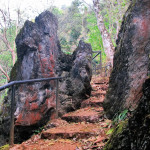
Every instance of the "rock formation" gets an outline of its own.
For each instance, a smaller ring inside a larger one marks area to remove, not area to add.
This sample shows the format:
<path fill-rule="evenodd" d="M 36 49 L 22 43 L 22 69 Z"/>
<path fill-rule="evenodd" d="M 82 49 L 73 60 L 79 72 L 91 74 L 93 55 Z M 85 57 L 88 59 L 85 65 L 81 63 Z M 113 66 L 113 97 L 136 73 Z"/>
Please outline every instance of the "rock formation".
<path fill-rule="evenodd" d="M 65 76 L 66 78 L 60 81 L 60 103 L 59 107 L 60 115 L 78 106 L 87 95 L 90 95 L 91 89 L 90 81 L 92 76 L 91 72 L 92 50 L 90 45 L 80 41 L 78 48 L 74 51 L 73 55 L 65 55 L 61 50 L 58 38 L 57 37 L 57 20 L 53 14 L 47 11 L 42 13 L 35 19 L 35 23 L 28 21 L 25 22 L 24 26 L 21 30 L 16 39 L 17 51 L 17 61 L 11 72 L 11 81 L 16 80 L 23 80 L 41 78 L 47 78 L 61 76 Z M 17 140 L 21 140 L 27 137 L 33 133 L 33 130 L 47 122 L 50 118 L 55 109 L 55 91 L 56 85 L 54 80 L 49 82 L 40 82 L 31 84 L 23 84 L 16 87 L 16 94 L 15 101 L 16 99 L 15 118 L 15 129 L 20 135 L 16 135 Z M 0 124 L 0 128 L 3 133 L 7 135 L 8 131 L 5 130 L 6 124 L 8 125 L 7 120 L 9 123 L 9 115 L 7 119 Z M 5 101 L 6 105 L 9 103 L 10 95 Z M 8 113 L 10 109 L 7 107 Z M 10 94 L 10 89 L 8 93 Z"/>
<path fill-rule="evenodd" d="M 60 48 L 59 43 L 57 36 L 57 20 L 54 15 L 48 12 L 44 12 L 35 19 L 35 23 L 29 22 L 31 21 L 26 21 L 24 26 L 21 30 L 16 39 L 17 51 L 17 56 L 18 58 L 17 63 L 17 67 L 13 68 L 11 80 L 23 80 L 39 78 L 48 78 L 56 76 L 55 69 L 55 64 L 57 59 L 60 52 Z M 53 89 L 55 88 L 55 84 L 54 80 L 49 82 L 38 83 L 30 84 L 24 84 L 19 86 L 17 90 L 17 95 L 16 99 L 17 102 L 15 116 L 16 114 L 16 125 L 27 126 L 33 125 L 38 123 L 44 117 L 45 117 L 49 110 L 55 106 L 55 94 Z M 16 70 L 17 72 L 14 79 L 13 74 Z"/>
<path fill-rule="evenodd" d="M 82 41 L 80 41 L 78 46 L 77 48 L 74 52 L 70 58 L 69 56 L 69 61 L 64 61 L 65 57 L 66 58 L 68 57 L 65 55 L 61 56 L 61 57 L 59 60 L 59 64 L 62 76 L 66 75 L 66 79 L 61 83 L 60 90 L 61 95 L 60 96 L 60 100 L 62 108 L 61 108 L 60 112 L 63 113 L 62 111 L 69 112 L 70 110 L 74 110 L 80 106 L 81 105 L 81 101 L 91 95 L 91 87 L 90 83 L 92 75 L 92 70 L 91 66 L 92 58 L 92 50 L 90 45 L 85 43 Z"/>
<path fill-rule="evenodd" d="M 129 120 L 126 120 L 120 123 L 115 129 L 110 139 L 107 143 L 104 149 L 105 150 L 149 150 L 150 146 L 150 140 L 149 142 L 150 137 L 150 133 L 149 135 L 150 129 L 150 79 L 147 79 L 143 86 L 143 95 L 141 99 L 140 100 L 139 106 L 138 106 L 133 115 Z"/>
<path fill-rule="evenodd" d="M 117 42 L 117 46 L 115 50 L 113 70 L 111 74 L 108 91 L 104 103 L 104 107 L 108 117 L 111 118 L 117 113 L 122 111 L 125 109 L 129 109 L 130 111 L 134 110 L 137 106 L 142 95 L 142 85 L 147 77 L 149 61 L 150 45 L 150 2 L 149 0 L 133 0 L 126 13 L 124 16 L 123 21 Z"/>

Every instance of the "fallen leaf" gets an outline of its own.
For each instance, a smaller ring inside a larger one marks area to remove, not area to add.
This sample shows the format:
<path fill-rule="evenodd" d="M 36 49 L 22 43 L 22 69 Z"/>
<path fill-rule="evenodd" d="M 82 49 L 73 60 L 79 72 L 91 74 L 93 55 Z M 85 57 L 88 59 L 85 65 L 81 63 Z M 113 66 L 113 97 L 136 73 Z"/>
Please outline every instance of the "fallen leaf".
<path fill-rule="evenodd" d="M 96 141 L 93 143 L 98 143 L 106 139 L 104 138 L 106 137 L 98 137 Z"/>
<path fill-rule="evenodd" d="M 50 146 L 56 144 L 53 142 L 51 142 L 47 144 Z"/>

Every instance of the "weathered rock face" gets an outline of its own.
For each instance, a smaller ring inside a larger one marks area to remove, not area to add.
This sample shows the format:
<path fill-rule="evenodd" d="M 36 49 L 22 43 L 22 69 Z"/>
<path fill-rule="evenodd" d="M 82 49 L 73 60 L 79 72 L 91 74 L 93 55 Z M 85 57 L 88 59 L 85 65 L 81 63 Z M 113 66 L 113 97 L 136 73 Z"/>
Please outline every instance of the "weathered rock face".
<path fill-rule="evenodd" d="M 60 80 L 60 103 L 59 107 L 60 115 L 71 110 L 79 105 L 85 97 L 91 93 L 91 88 L 90 81 L 92 76 L 91 72 L 92 52 L 91 46 L 81 41 L 80 42 L 78 47 L 72 55 L 65 55 L 61 50 L 57 36 L 57 20 L 53 14 L 47 11 L 41 14 L 35 19 L 35 23 L 28 21 L 25 22 L 24 26 L 21 30 L 16 39 L 17 50 L 17 54 L 18 58 L 16 63 L 11 72 L 11 81 L 16 80 L 24 80 L 40 78 L 47 78 L 61 76 L 65 76 L 65 79 Z M 16 86 L 16 95 L 15 99 L 16 103 L 15 114 L 15 125 L 16 139 L 21 141 L 26 138 L 30 136 L 36 128 L 46 123 L 50 118 L 55 108 L 55 96 L 56 98 L 55 90 L 56 86 L 55 81 L 46 82 L 40 82 L 36 83 L 24 84 Z M 3 121 L 0 125 L 0 130 L 4 132 L 0 133 L 8 137 L 8 128 L 5 128 L 9 123 L 10 120 L 8 112 L 8 118 L 5 117 Z M 4 101 L 7 105 L 9 102 L 10 96 Z M 11 110 L 6 105 L 6 110 L 9 112 Z M 10 94 L 11 90 L 7 93 Z"/>
<path fill-rule="evenodd" d="M 147 79 L 143 86 L 143 95 L 141 99 L 140 100 L 139 106 L 138 106 L 133 115 L 129 120 L 125 121 L 118 125 L 104 149 L 105 150 L 149 150 L 150 146 L 150 140 L 149 142 L 150 137 L 150 133 L 149 135 L 150 129 L 150 79 Z"/>
<path fill-rule="evenodd" d="M 114 65 L 113 70 L 111 74 L 110 80 L 109 87 L 106 98 L 104 102 L 104 107 L 108 117 L 112 118 L 116 113 L 120 112 L 125 109 L 127 109 L 134 110 L 137 106 L 141 97 L 142 97 L 142 85 L 145 80 L 147 77 L 149 61 L 150 45 L 150 1 L 148 0 L 133 0 L 126 13 L 123 19 L 123 21 L 117 42 L 117 46 L 115 52 L 114 61 Z"/>
<path fill-rule="evenodd" d="M 62 75 L 63 77 L 65 74 L 66 78 L 61 84 L 60 89 L 60 94 L 61 92 L 60 98 L 61 108 L 60 113 L 69 112 L 67 111 L 73 110 L 77 108 L 81 105 L 81 101 L 91 94 L 91 88 L 92 90 L 90 83 L 92 76 L 92 70 L 91 66 L 92 58 L 92 50 L 90 45 L 85 43 L 82 41 L 80 41 L 78 46 L 77 48 L 72 55 L 72 56 L 69 57 L 68 61 L 64 61 L 64 58 L 68 57 L 64 55 L 61 57 L 59 62 L 60 64 L 60 72 Z"/>
<path fill-rule="evenodd" d="M 11 80 L 23 80 L 39 78 L 47 78 L 56 76 L 55 71 L 55 65 L 59 52 L 60 54 L 59 42 L 57 36 L 57 20 L 54 15 L 47 11 L 41 14 L 35 19 L 35 23 L 29 22 L 31 21 L 26 21 L 24 26 L 21 30 L 16 39 L 17 51 L 18 60 L 17 61 L 17 67 L 13 69 L 18 71 L 14 79 L 12 76 Z M 33 125 L 38 123 L 48 115 L 45 114 L 49 113 L 50 108 L 54 108 L 55 104 L 55 94 L 53 89 L 55 88 L 55 81 L 47 82 L 20 85 L 17 90 L 17 94 L 16 99 L 17 99 L 15 116 L 16 116 L 16 125 L 27 126 Z"/>

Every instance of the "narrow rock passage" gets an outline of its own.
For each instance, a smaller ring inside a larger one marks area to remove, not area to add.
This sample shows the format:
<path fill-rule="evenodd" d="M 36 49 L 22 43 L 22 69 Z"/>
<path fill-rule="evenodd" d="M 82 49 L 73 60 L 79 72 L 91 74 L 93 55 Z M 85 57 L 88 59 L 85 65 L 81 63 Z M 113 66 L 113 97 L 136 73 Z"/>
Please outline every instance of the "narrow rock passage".
<path fill-rule="evenodd" d="M 81 108 L 73 112 L 68 113 L 62 116 L 62 118 L 56 119 L 51 120 L 44 128 L 42 132 L 36 135 L 34 135 L 28 140 L 20 144 L 14 146 L 9 150 L 95 150 L 101 150 L 105 144 L 108 138 L 106 134 L 108 130 L 109 130 L 111 125 L 111 121 L 107 119 L 104 118 L 104 113 L 102 105 L 106 92 L 108 85 L 108 78 L 104 77 L 94 76 L 91 82 L 93 90 L 92 93 L 91 97 L 83 101 L 81 105 Z"/>

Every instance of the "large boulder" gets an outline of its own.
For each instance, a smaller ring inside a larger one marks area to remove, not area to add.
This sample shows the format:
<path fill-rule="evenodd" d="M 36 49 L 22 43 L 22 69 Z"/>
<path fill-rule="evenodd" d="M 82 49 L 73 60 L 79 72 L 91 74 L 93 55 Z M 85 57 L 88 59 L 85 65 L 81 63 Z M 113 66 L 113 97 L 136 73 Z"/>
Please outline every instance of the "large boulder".
<path fill-rule="evenodd" d="M 55 16 L 48 11 L 42 13 L 35 19 L 35 23 L 28 21 L 25 22 L 24 26 L 21 30 L 16 39 L 17 53 L 17 61 L 11 72 L 10 81 L 19 80 L 25 80 L 41 78 L 46 78 L 63 76 L 66 79 L 60 80 L 60 93 L 59 97 L 60 101 L 59 107 L 60 115 L 62 115 L 66 112 L 70 111 L 74 108 L 81 104 L 82 100 L 86 97 L 91 94 L 91 87 L 90 83 L 92 75 L 91 73 L 92 51 L 90 44 L 87 44 L 82 41 L 79 42 L 79 46 L 72 55 L 67 55 L 62 52 L 60 46 L 59 41 L 57 35 L 57 20 Z M 56 85 L 55 81 L 46 81 L 42 82 L 18 85 L 16 86 L 15 107 L 15 136 L 17 141 L 21 141 L 28 138 L 33 132 L 37 128 L 44 125 L 51 117 L 55 113 L 56 103 L 56 95 L 55 91 Z M 9 124 L 10 118 L 9 114 L 10 112 L 10 108 L 8 104 L 10 103 L 11 90 L 10 88 L 8 92 L 8 96 L 4 102 L 5 112 L 7 111 L 7 116 L 3 113 L 4 119 L 2 119 L 2 124 L 0 124 L 0 134 L 3 135 L 7 138 L 9 134 L 8 128 L 6 128 Z"/>
<path fill-rule="evenodd" d="M 26 80 L 40 78 L 47 78 L 56 76 L 56 62 L 58 58 L 59 53 L 61 53 L 59 42 L 57 35 L 57 19 L 51 12 L 45 11 L 35 18 L 35 23 L 30 21 L 26 21 L 23 27 L 20 31 L 16 38 L 17 56 L 17 61 L 11 72 L 10 81 L 18 80 Z M 49 120 L 55 106 L 55 94 L 54 90 L 56 86 L 54 80 L 49 82 L 39 82 L 31 84 L 24 84 L 16 86 L 15 99 L 15 104 L 16 102 L 15 109 L 15 137 L 17 141 L 21 141 L 25 138 L 28 138 L 33 132 L 33 130 L 42 125 Z M 8 98 L 5 99 L 4 104 L 5 110 L 2 117 L 4 118 L 0 127 L 2 132 L 1 134 L 5 135 L 6 141 L 9 134 L 10 114 L 10 109 L 11 89 L 9 89 L 8 94 Z M 5 116 L 7 111 L 7 117 Z"/>
<path fill-rule="evenodd" d="M 124 109 L 128 109 L 132 111 L 136 108 L 142 95 L 142 85 L 147 77 L 148 71 L 149 60 L 150 46 L 150 10 L 149 12 L 150 6 L 150 0 L 132 0 L 132 1 L 125 15 L 124 16 L 123 21 L 117 42 L 117 46 L 115 50 L 113 70 L 111 74 L 110 79 L 108 91 L 104 102 L 104 106 L 106 113 L 109 118 L 113 118 L 114 115 L 124 110 Z"/>
<path fill-rule="evenodd" d="M 48 78 L 56 76 L 55 70 L 55 64 L 57 60 L 60 49 L 59 42 L 57 36 L 57 20 L 53 14 L 47 11 L 41 14 L 35 19 L 35 23 L 28 21 L 26 21 L 24 26 L 21 30 L 16 39 L 17 51 L 17 56 L 18 58 L 17 63 L 17 67 L 13 68 L 13 72 L 15 69 L 18 73 L 14 76 L 11 76 L 11 80 L 25 80 L 39 78 Z M 49 82 L 45 82 L 30 84 L 24 84 L 20 85 L 17 89 L 16 104 L 16 110 L 15 114 L 16 118 L 15 125 L 28 126 L 33 125 L 39 123 L 43 119 L 49 117 L 49 110 L 55 106 L 55 94 L 53 89 L 55 88 L 55 84 L 54 80 Z"/>
<path fill-rule="evenodd" d="M 90 44 L 85 43 L 82 41 L 80 41 L 78 46 L 77 48 L 69 58 L 67 61 L 63 61 L 65 60 L 63 59 L 68 57 L 65 55 L 59 59 L 60 67 L 61 72 L 62 76 L 66 76 L 65 81 L 64 79 L 62 83 L 61 81 L 60 92 L 60 101 L 61 105 L 60 109 L 60 113 L 64 114 L 66 112 L 77 109 L 81 105 L 81 101 L 86 98 L 90 96 L 91 92 L 91 88 L 92 90 L 90 83 L 92 76 L 92 63 L 91 65 L 92 59 L 92 50 Z"/>

